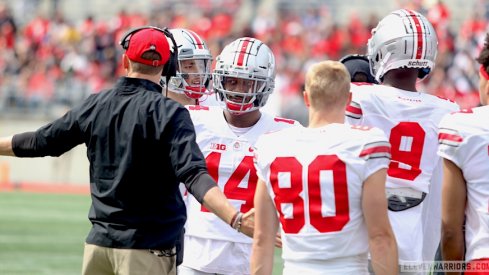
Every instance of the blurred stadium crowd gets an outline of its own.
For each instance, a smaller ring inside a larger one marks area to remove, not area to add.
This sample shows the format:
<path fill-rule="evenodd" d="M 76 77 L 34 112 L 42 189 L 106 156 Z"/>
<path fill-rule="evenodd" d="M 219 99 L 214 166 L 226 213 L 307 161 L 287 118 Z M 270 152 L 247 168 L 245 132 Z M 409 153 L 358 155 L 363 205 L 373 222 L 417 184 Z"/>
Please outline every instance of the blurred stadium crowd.
<path fill-rule="evenodd" d="M 205 0 L 194 0 L 191 8 L 169 1 L 156 7 L 146 14 L 127 10 L 120 10 L 110 19 L 99 20 L 91 15 L 79 21 L 68 20 L 61 12 L 53 12 L 52 16 L 34 15 L 32 19 L 16 18 L 7 2 L 0 5 L 0 115 L 10 114 L 27 115 L 47 115 L 58 107 L 71 107 L 91 93 L 99 91 L 111 85 L 122 73 L 118 64 L 121 60 L 121 49 L 118 44 L 121 35 L 129 28 L 144 25 L 190 28 L 205 38 L 214 56 L 218 54 L 224 45 L 240 36 L 253 36 L 270 45 L 275 54 L 278 67 L 275 92 L 277 99 L 272 111 L 278 114 L 304 121 L 306 113 L 302 106 L 301 96 L 304 72 L 308 65 L 315 61 L 329 59 L 337 60 L 348 53 L 365 53 L 370 31 L 384 14 L 371 14 L 365 18 L 352 11 L 345 24 L 335 21 L 330 7 L 325 3 L 298 9 L 285 5 L 290 1 L 276 1 L 274 8 L 249 10 L 250 4 L 256 6 L 259 1 L 225 0 L 218 8 Z M 436 29 L 439 41 L 437 67 L 428 79 L 418 84 L 425 91 L 454 100 L 464 107 L 478 106 L 478 67 L 474 60 L 486 32 L 489 16 L 486 1 L 479 1 L 470 15 L 455 28 L 450 27 L 451 11 L 441 0 L 427 6 L 421 1 L 407 1 L 411 3 L 398 6 L 414 9 L 426 15 Z"/>

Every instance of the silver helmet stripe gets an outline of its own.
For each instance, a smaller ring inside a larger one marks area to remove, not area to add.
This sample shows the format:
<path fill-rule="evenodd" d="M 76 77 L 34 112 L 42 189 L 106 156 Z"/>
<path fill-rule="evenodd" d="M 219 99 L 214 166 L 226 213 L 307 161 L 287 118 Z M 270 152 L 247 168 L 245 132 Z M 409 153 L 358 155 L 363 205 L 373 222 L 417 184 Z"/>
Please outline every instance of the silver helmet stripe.
<path fill-rule="evenodd" d="M 190 36 L 194 42 L 198 49 L 204 49 L 204 45 L 202 41 L 196 33 L 190 30 L 188 30 L 188 32 Z"/>
<path fill-rule="evenodd" d="M 239 53 L 236 60 L 235 64 L 238 66 L 242 66 L 247 64 L 247 60 L 245 63 L 245 57 L 248 61 L 249 50 L 250 52 L 252 45 L 253 47 L 253 41 L 252 41 L 249 39 L 246 38 L 241 40 L 238 46 L 239 48 L 237 49 Z"/>
<path fill-rule="evenodd" d="M 421 25 L 422 24 L 420 19 L 419 19 L 418 15 L 413 12 L 409 10 L 408 11 L 408 17 L 413 24 L 415 28 L 415 32 L 412 33 L 415 37 L 416 45 L 414 53 L 413 59 L 422 59 L 423 52 L 425 45 L 423 36 L 423 29 Z"/>

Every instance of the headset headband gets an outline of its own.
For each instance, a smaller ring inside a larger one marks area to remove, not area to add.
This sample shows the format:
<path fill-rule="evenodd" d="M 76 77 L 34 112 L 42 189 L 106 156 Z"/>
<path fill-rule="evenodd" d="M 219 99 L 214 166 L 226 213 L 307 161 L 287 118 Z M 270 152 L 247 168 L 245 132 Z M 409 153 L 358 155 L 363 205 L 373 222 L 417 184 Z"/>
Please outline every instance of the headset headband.
<path fill-rule="evenodd" d="M 135 33 L 141 30 L 146 29 L 153 29 L 161 32 L 168 38 L 172 41 L 172 48 L 170 51 L 170 57 L 163 69 L 162 76 L 165 76 L 167 83 L 171 77 L 176 76 L 176 72 L 178 71 L 178 47 L 172 33 L 168 29 L 167 27 L 163 28 L 159 28 L 154 26 L 145 26 L 141 27 L 134 28 L 128 31 L 122 38 L 119 43 L 125 51 L 129 46 L 131 36 Z"/>

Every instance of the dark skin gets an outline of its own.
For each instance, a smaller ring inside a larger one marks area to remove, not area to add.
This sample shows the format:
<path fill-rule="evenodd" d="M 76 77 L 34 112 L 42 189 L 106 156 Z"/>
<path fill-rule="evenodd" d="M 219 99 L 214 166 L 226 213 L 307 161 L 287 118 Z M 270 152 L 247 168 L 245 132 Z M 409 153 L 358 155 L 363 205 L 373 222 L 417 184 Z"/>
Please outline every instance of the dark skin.
<path fill-rule="evenodd" d="M 241 114 L 232 113 L 227 110 L 224 110 L 224 115 L 227 122 L 234 127 L 243 128 L 251 127 L 257 123 L 261 116 L 261 113 L 259 109 Z M 242 93 L 249 93 L 251 88 L 255 85 L 254 81 L 231 77 L 227 77 L 225 81 L 224 85 L 227 90 Z M 243 98 L 238 98 L 238 103 Z M 247 102 L 251 99 L 246 99 Z"/>
<path fill-rule="evenodd" d="M 412 68 L 407 68 L 403 69 L 394 69 L 389 71 L 384 75 L 382 84 L 396 88 L 408 91 L 417 92 L 416 84 L 418 77 L 418 69 Z"/>
<path fill-rule="evenodd" d="M 260 118 L 261 117 L 261 113 L 259 110 L 255 110 L 244 114 L 236 115 L 238 114 L 233 114 L 226 110 L 224 110 L 224 115 L 227 122 L 233 126 L 241 128 L 245 128 L 250 127 L 256 124 Z"/>
<path fill-rule="evenodd" d="M 368 78 L 366 74 L 362 73 L 356 73 L 353 78 L 352 81 L 353 82 L 368 82 Z"/>

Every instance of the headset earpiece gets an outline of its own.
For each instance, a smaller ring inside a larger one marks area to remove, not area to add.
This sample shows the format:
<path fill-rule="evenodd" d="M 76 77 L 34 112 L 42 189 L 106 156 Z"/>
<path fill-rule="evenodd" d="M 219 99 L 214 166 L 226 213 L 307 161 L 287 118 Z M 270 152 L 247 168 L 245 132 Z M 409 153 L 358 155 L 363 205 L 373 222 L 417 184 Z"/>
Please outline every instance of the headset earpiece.
<path fill-rule="evenodd" d="M 173 36 L 166 26 L 164 29 L 152 26 L 146 26 L 144 27 L 139 27 L 131 30 L 126 33 L 123 37 L 119 43 L 125 51 L 128 49 L 130 43 L 130 39 L 133 34 L 141 30 L 151 28 L 162 32 L 168 39 L 172 41 L 172 45 L 170 51 L 170 56 L 168 60 L 165 64 L 163 69 L 162 76 L 166 76 L 167 84 L 170 78 L 176 76 L 178 69 L 178 47 L 176 42 Z"/>
<path fill-rule="evenodd" d="M 173 35 L 168 29 L 169 28 L 165 28 L 161 30 L 164 32 L 168 39 L 172 41 L 172 47 L 170 51 L 170 57 L 167 63 L 165 64 L 162 75 L 166 77 L 166 83 L 169 83 L 169 79 L 176 76 L 179 69 L 178 60 L 178 47 Z"/>

